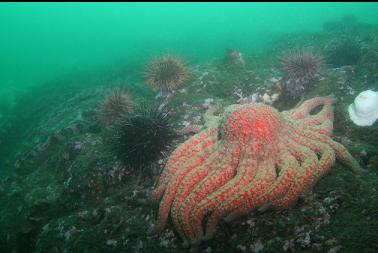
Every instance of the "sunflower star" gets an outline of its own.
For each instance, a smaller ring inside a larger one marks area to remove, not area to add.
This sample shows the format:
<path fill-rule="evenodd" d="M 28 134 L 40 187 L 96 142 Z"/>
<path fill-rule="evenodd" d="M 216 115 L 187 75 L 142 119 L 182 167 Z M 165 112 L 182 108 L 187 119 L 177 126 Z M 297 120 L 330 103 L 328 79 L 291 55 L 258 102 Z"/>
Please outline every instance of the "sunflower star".
<path fill-rule="evenodd" d="M 327 97 L 317 97 L 304 102 L 301 106 L 289 111 L 279 112 L 270 106 L 258 103 L 241 105 L 232 105 L 226 108 L 222 116 L 213 118 L 211 124 L 178 147 L 172 154 L 165 167 L 157 187 L 153 193 L 154 197 L 161 200 L 158 219 L 155 227 L 156 231 L 161 231 L 170 213 L 170 215 L 178 233 L 183 237 L 185 244 L 190 243 L 194 244 L 210 239 L 215 233 L 220 218 L 232 219 L 248 213 L 257 207 L 268 206 L 279 209 L 286 208 L 293 204 L 304 191 L 312 187 L 333 165 L 336 157 L 357 172 L 363 171 L 345 147 L 331 139 L 333 127 L 333 97 Z M 318 113 L 312 113 L 320 106 L 322 107 Z M 205 228 L 202 221 L 206 221 Z"/>

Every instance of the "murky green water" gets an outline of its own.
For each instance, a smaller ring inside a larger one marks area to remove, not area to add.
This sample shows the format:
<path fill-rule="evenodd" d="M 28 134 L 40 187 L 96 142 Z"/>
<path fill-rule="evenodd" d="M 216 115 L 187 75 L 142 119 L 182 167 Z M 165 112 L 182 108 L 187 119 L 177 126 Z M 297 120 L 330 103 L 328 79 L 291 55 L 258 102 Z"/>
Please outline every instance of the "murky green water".
<path fill-rule="evenodd" d="M 373 3 L 84 3 L 39 3 L 35 4 L 25 3 L 2 3 L 0 10 L 0 83 L 1 97 L 6 96 L 8 89 L 26 87 L 60 74 L 78 70 L 86 70 L 120 61 L 140 64 L 150 57 L 165 52 L 171 52 L 183 55 L 193 62 L 203 61 L 211 57 L 218 57 L 223 54 L 225 47 L 234 47 L 244 52 L 257 52 L 263 49 L 272 37 L 279 34 L 301 31 L 312 31 L 321 30 L 323 22 L 337 19 L 344 15 L 355 15 L 359 20 L 369 23 L 378 23 L 377 5 Z"/>

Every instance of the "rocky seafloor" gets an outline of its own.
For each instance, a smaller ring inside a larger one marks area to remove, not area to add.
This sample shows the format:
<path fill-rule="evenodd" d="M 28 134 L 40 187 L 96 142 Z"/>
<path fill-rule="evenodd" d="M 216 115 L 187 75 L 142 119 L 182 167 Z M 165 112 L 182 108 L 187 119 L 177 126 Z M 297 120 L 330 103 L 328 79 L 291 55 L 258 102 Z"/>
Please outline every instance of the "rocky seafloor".
<path fill-rule="evenodd" d="M 161 235 L 150 233 L 158 211 L 158 203 L 151 200 L 150 194 L 166 161 L 166 155 L 157 161 L 151 173 L 141 175 L 122 164 L 106 145 L 106 132 L 98 125 L 96 108 L 108 89 L 122 84 L 135 98 L 153 100 L 159 96 L 143 84 L 143 80 L 131 81 L 123 76 L 128 74 L 124 72 L 79 75 L 62 78 L 34 88 L 23 95 L 10 113 L 2 120 L 0 132 L 1 153 L 0 186 L 0 252 L 187 252 L 191 251 L 206 252 L 378 252 L 378 124 L 368 127 L 357 127 L 348 117 L 347 107 L 362 90 L 378 88 L 378 27 L 359 24 L 358 29 L 351 31 L 354 35 L 364 39 L 367 50 L 357 65 L 336 67 L 327 66 L 321 70 L 319 79 L 305 97 L 334 94 L 338 100 L 335 105 L 334 138 L 345 146 L 367 171 L 366 175 L 358 176 L 339 163 L 292 207 L 283 211 L 256 212 L 230 223 L 222 222 L 216 237 L 194 249 L 184 248 L 172 225 L 168 224 Z M 297 34 L 281 37 L 273 49 L 263 54 L 244 54 L 245 66 L 241 69 L 233 71 L 219 67 L 221 61 L 212 58 L 207 62 L 191 66 L 191 79 L 173 94 L 169 94 L 169 103 L 173 109 L 172 116 L 177 130 L 191 124 L 203 123 L 203 114 L 212 105 L 225 106 L 246 101 L 254 94 L 263 95 L 271 90 L 274 85 L 283 83 L 283 76 L 280 70 L 277 55 L 280 50 L 298 45 L 310 45 L 320 48 L 333 34 L 332 26 L 319 33 L 311 34 Z M 183 135 L 177 139 L 175 146 L 190 136 Z"/>

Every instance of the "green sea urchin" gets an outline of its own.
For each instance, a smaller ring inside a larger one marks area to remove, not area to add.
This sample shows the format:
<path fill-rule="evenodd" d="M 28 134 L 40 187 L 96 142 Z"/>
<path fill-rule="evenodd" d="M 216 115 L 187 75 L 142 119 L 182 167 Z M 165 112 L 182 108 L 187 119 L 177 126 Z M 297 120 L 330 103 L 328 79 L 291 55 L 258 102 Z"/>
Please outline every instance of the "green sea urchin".
<path fill-rule="evenodd" d="M 319 55 L 314 53 L 311 49 L 303 49 L 303 48 L 286 52 L 280 57 L 282 69 L 286 80 L 283 93 L 287 93 L 282 97 L 288 97 L 294 100 L 297 100 L 304 97 L 309 90 L 312 84 L 324 63 L 323 61 L 323 57 Z"/>
<path fill-rule="evenodd" d="M 176 89 L 180 85 L 184 83 L 188 80 L 189 73 L 185 64 L 183 60 L 177 57 L 171 56 L 165 56 L 158 59 L 152 61 L 147 67 L 145 74 L 148 83 L 153 89 L 161 91 L 166 91 L 170 92 Z"/>
<path fill-rule="evenodd" d="M 296 50 L 285 52 L 280 58 L 282 66 L 282 69 L 287 77 L 291 79 L 308 80 L 313 79 L 318 72 L 320 68 L 323 64 L 323 57 L 316 54 L 311 50 L 307 49 L 296 49 Z"/>
<path fill-rule="evenodd" d="M 133 107 L 133 101 L 130 95 L 126 94 L 121 88 L 117 88 L 108 93 L 103 102 L 99 105 L 98 114 L 98 119 L 101 125 L 105 127 L 110 125 L 114 123 L 124 115 L 130 112 Z"/>

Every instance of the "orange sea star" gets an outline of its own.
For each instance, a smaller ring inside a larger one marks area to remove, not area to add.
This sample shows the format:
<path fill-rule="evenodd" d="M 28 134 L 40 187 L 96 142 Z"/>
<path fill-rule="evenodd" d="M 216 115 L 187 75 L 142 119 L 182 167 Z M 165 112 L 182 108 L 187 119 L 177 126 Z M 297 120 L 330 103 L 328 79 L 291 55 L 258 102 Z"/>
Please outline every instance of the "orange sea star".
<path fill-rule="evenodd" d="M 160 232 L 170 214 L 177 231 L 183 238 L 186 243 L 199 243 L 212 237 L 216 231 L 219 220 L 224 217 L 231 219 L 248 213 L 256 207 L 269 206 L 281 209 L 292 205 L 303 192 L 313 186 L 319 178 L 331 168 L 336 157 L 357 172 L 363 171 L 359 165 L 344 147 L 330 138 L 333 128 L 333 97 L 317 97 L 304 102 L 300 107 L 280 113 L 272 107 L 259 103 L 240 105 L 232 105 L 226 108 L 222 116 L 217 118 L 206 128 L 185 142 L 173 152 L 165 167 L 157 187 L 153 193 L 156 198 L 161 198 L 158 220 L 155 229 Z M 312 113 L 318 106 L 323 106 L 318 113 Z M 206 219 L 206 226 L 201 225 Z"/>

